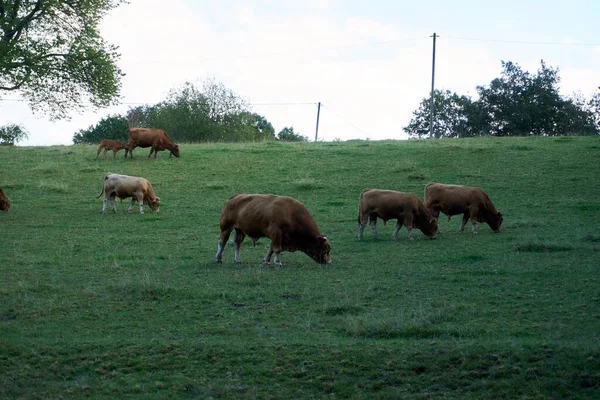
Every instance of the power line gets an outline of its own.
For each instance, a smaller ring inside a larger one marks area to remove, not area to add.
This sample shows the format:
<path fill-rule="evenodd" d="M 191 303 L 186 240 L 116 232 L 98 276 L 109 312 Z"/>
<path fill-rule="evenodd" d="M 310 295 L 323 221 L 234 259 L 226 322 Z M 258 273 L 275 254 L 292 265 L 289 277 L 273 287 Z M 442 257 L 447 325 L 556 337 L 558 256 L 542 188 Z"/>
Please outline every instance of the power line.
<path fill-rule="evenodd" d="M 491 39 L 476 38 L 458 37 L 446 36 L 447 39 L 461 40 L 472 41 L 493 42 L 504 43 L 523 44 L 540 45 L 553 45 L 570 46 L 591 47 L 600 46 L 600 43 L 577 43 L 555 42 L 533 41 L 513 40 Z"/>
<path fill-rule="evenodd" d="M 371 136 L 366 132 L 351 122 L 346 119 L 342 117 L 338 114 L 336 113 L 324 104 L 322 102 L 321 105 L 322 107 L 327 109 L 328 110 L 334 115 L 338 117 L 340 119 L 353 127 L 368 137 L 369 136 Z"/>

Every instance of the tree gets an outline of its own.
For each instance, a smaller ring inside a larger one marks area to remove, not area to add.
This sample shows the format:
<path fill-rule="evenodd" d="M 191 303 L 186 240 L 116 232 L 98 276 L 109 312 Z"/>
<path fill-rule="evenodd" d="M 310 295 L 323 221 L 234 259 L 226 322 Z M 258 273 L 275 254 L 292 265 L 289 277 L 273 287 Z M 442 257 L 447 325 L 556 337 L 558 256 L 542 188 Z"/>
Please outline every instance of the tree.
<path fill-rule="evenodd" d="M 531 74 L 512 62 L 502 62 L 503 70 L 500 77 L 492 80 L 488 86 L 477 86 L 479 98 L 475 100 L 447 91 L 434 91 L 434 134 L 435 138 L 446 137 L 464 137 L 485 135 L 508 136 L 540 135 L 545 136 L 568 135 L 590 135 L 600 133 L 600 94 L 596 94 L 588 103 L 580 94 L 565 99 L 559 94 L 558 87 L 560 81 L 557 68 L 547 67 L 543 60 L 536 74 Z M 430 98 L 424 98 L 409 124 L 403 129 L 412 137 L 428 137 L 430 124 Z"/>
<path fill-rule="evenodd" d="M 249 111 L 245 100 L 223 85 L 211 79 L 204 82 L 201 90 L 194 84 L 189 82 L 169 91 L 166 100 L 153 106 L 140 106 L 129 109 L 126 118 L 130 126 L 150 127 L 164 129 L 174 140 L 191 142 L 212 141 L 251 141 L 275 138 L 274 128 L 264 117 Z"/>
<path fill-rule="evenodd" d="M 298 142 L 304 142 L 308 141 L 308 138 L 299 134 L 295 132 L 294 131 L 293 127 L 285 127 L 278 133 L 277 138 L 277 139 L 281 141 Z"/>
<path fill-rule="evenodd" d="M 91 126 L 85 130 L 81 130 L 73 136 L 73 144 L 97 144 L 103 139 L 114 139 L 124 142 L 128 142 L 128 124 L 126 119 L 119 115 L 114 115 L 103 118 L 95 125 Z"/>
<path fill-rule="evenodd" d="M 28 138 L 28 133 L 25 128 L 15 124 L 10 124 L 12 125 L 7 125 L 0 127 L 0 145 L 13 145 L 16 143 Z"/>
<path fill-rule="evenodd" d="M 455 137 L 461 137 L 478 136 L 485 133 L 485 120 L 477 103 L 472 101 L 470 97 L 456 94 L 449 91 L 434 90 L 434 137 L 439 138 L 446 137 L 450 138 Z M 426 138 L 430 136 L 431 115 L 430 98 L 424 98 L 417 110 L 413 112 L 413 117 L 409 123 L 403 130 L 411 137 Z"/>
<path fill-rule="evenodd" d="M 588 109 L 591 113 L 594 126 L 596 129 L 597 133 L 600 133 L 600 86 L 598 89 L 592 96 L 587 105 Z"/>
<path fill-rule="evenodd" d="M 54 119 L 67 118 L 69 110 L 83 111 L 88 103 L 98 108 L 115 104 L 120 91 L 122 71 L 116 65 L 119 55 L 115 46 L 108 45 L 101 37 L 98 30 L 99 23 L 108 11 L 120 5 L 126 0 L 2 0 L 0 4 L 0 93 L 16 91 L 29 101 L 32 110 L 44 112 Z"/>

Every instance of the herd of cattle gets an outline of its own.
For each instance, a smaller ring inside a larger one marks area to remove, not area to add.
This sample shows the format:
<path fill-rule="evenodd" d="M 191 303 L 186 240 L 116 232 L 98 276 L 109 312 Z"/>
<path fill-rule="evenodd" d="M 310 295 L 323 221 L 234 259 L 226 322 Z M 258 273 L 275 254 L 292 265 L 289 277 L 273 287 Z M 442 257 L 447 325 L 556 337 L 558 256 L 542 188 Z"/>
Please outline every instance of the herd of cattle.
<path fill-rule="evenodd" d="M 221 263 L 223 251 L 231 233 L 235 230 L 234 243 L 234 262 L 240 263 L 241 245 L 247 235 L 255 243 L 259 238 L 266 237 L 271 242 L 263 264 L 270 264 L 273 253 L 275 266 L 282 266 L 280 252 L 302 251 L 319 264 L 331 264 L 330 245 L 328 237 L 322 234 L 305 206 L 291 197 L 268 194 L 237 194 L 230 197 L 223 207 L 220 219 L 220 233 L 215 261 Z M 358 207 L 358 238 L 362 241 L 364 229 L 368 221 L 373 237 L 378 238 L 376 225 L 378 217 L 384 221 L 397 220 L 392 239 L 397 240 L 399 231 L 403 225 L 407 227 L 409 240 L 413 238 L 412 229 L 417 228 L 426 236 L 433 239 L 439 234 L 438 221 L 440 212 L 450 217 L 462 214 L 461 233 L 470 218 L 473 234 L 477 234 L 477 223 L 487 223 L 494 232 L 499 232 L 503 221 L 502 213 L 498 212 L 487 194 L 478 187 L 430 183 L 425 186 L 424 203 L 413 194 L 389 190 L 365 189 L 360 195 Z M 144 178 L 111 173 L 104 175 L 102 190 L 96 199 L 104 194 L 102 213 L 106 212 L 108 200 L 116 214 L 115 198 L 132 198 L 127 212 L 132 212 L 133 205 L 138 201 L 140 213 L 144 213 L 144 204 L 156 213 L 160 208 L 160 199 L 155 193 L 149 181 Z M 128 144 L 124 145 L 116 141 L 102 140 L 96 159 L 102 150 L 113 150 L 113 158 L 117 151 L 123 148 L 132 158 L 135 147 L 152 147 L 149 155 L 166 149 L 179 158 L 179 148 L 163 130 L 136 128 L 130 128 Z M 0 210 L 8 211 L 11 205 L 0 187 Z"/>

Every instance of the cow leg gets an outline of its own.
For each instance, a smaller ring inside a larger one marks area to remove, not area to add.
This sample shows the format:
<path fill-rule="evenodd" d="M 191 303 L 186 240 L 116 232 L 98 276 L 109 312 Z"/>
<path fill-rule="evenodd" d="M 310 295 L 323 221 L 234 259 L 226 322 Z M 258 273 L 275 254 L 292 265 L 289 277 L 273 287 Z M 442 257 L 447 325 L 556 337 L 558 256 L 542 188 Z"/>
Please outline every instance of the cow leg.
<path fill-rule="evenodd" d="M 151 159 L 150 158 L 153 152 L 155 152 L 155 151 L 154 147 L 151 147 L 151 149 L 148 155 L 147 159 Z"/>
<path fill-rule="evenodd" d="M 106 213 L 107 203 L 107 197 L 105 197 L 103 201 L 103 204 L 102 213 Z"/>
<path fill-rule="evenodd" d="M 398 240 L 398 235 L 399 231 L 403 225 L 402 219 L 400 218 L 399 218 L 396 223 L 393 235 L 393 240 Z M 407 227 L 408 229 L 408 226 Z"/>
<path fill-rule="evenodd" d="M 470 207 L 470 216 L 472 224 L 472 232 L 473 234 L 477 234 L 477 226 L 478 214 L 479 212 L 478 207 L 474 206 Z"/>
<path fill-rule="evenodd" d="M 136 200 L 135 196 L 131 198 L 130 205 L 128 208 L 128 213 L 131 213 Z"/>
<path fill-rule="evenodd" d="M 464 231 L 465 226 L 469 218 L 469 213 L 467 212 L 466 211 L 463 215 L 461 225 L 461 227 L 459 231 L 461 233 L 465 232 Z"/>
<path fill-rule="evenodd" d="M 272 243 L 269 247 L 268 251 L 264 259 L 263 264 L 266 265 L 270 265 L 271 263 L 271 259 L 273 252 L 273 250 Z"/>
<path fill-rule="evenodd" d="M 98 159 L 100 152 L 101 154 L 102 148 L 103 147 L 99 147 L 97 153 L 96 161 Z"/>
<path fill-rule="evenodd" d="M 138 194 L 137 196 L 137 200 L 139 205 L 140 213 L 143 214 L 144 214 L 144 209 L 143 194 Z"/>
<path fill-rule="evenodd" d="M 113 213 L 117 213 L 117 210 L 115 202 L 115 196 L 114 194 L 110 196 L 110 200 L 113 211 Z"/>
<path fill-rule="evenodd" d="M 361 214 L 360 216 L 359 214 L 358 231 L 358 239 L 361 240 L 363 239 L 363 235 L 364 229 L 367 223 L 367 215 L 365 214 Z"/>
<path fill-rule="evenodd" d="M 104 150 L 104 157 L 106 161 L 107 159 L 107 151 L 110 149 L 106 148 Z"/>
<path fill-rule="evenodd" d="M 408 236 L 409 240 L 414 240 L 412 231 L 413 227 L 413 214 L 409 212 L 410 213 L 405 214 L 405 215 L 403 219 L 404 224 L 406 227 L 408 232 Z"/>
<path fill-rule="evenodd" d="M 377 221 L 377 217 L 374 215 L 370 215 L 369 218 L 369 222 L 372 234 L 375 239 L 378 239 L 378 235 L 376 225 Z"/>
<path fill-rule="evenodd" d="M 235 245 L 234 250 L 234 261 L 237 263 L 241 264 L 242 262 L 240 258 L 241 249 L 241 245 L 246 236 L 241 230 L 235 228 L 234 245 Z"/>
<path fill-rule="evenodd" d="M 118 150 L 113 150 L 113 161 L 116 157 L 116 155 Z"/>
<path fill-rule="evenodd" d="M 229 238 L 232 228 L 230 227 L 225 229 L 221 228 L 221 231 L 218 242 L 218 247 L 217 252 L 215 258 L 215 262 L 221 263 L 222 261 L 222 256 L 224 248 Z"/>
<path fill-rule="evenodd" d="M 271 244 L 270 249 L 269 251 L 275 253 L 274 265 L 277 267 L 283 267 L 283 266 L 280 259 L 280 254 L 283 249 L 282 248 L 282 234 L 281 232 L 274 234 L 271 240 Z"/>

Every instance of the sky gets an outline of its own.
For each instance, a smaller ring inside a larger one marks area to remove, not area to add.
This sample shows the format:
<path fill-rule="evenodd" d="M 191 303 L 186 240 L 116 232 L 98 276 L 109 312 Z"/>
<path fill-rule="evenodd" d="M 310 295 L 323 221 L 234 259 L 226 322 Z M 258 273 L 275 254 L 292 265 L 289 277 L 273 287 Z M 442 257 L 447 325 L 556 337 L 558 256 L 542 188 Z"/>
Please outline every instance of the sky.
<path fill-rule="evenodd" d="M 101 34 L 108 43 L 119 46 L 120 57 L 118 64 L 124 73 L 119 105 L 72 115 L 69 121 L 51 121 L 43 115 L 34 115 L 16 92 L 0 93 L 0 125 L 19 124 L 27 129 L 30 137 L 19 145 L 70 145 L 74 134 L 93 125 L 108 115 L 123 114 L 136 105 L 157 103 L 165 99 L 169 91 L 189 81 L 201 87 L 203 79 L 214 79 L 247 100 L 251 110 L 265 116 L 278 132 L 286 126 L 314 141 L 318 102 L 322 103 L 318 139 L 325 141 L 360 139 L 374 140 L 407 138 L 403 130 L 422 100 L 430 95 L 432 70 L 432 33 L 437 33 L 435 75 L 435 88 L 476 96 L 476 88 L 501 75 L 501 60 L 518 63 L 525 71 L 536 72 L 542 59 L 550 66 L 559 68 L 561 94 L 568 96 L 578 91 L 588 98 L 600 85 L 600 0 L 565 0 L 484 2 L 477 0 L 386 1 L 382 0 L 219 0 L 131 0 L 107 14 L 100 26 Z"/>

